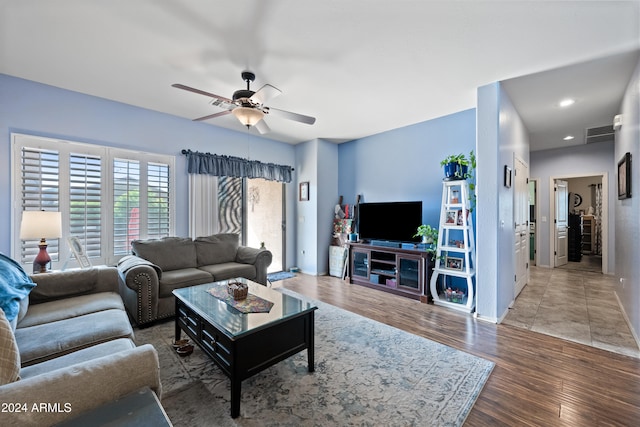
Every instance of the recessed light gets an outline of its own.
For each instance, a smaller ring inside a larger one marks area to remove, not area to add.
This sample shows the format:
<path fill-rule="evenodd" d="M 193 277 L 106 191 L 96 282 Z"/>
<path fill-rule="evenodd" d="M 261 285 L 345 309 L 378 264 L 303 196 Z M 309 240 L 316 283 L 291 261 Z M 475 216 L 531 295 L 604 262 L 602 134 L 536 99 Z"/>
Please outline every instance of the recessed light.
<path fill-rule="evenodd" d="M 568 135 L 564 137 L 563 140 L 568 141 L 574 139 L 574 136 L 572 135 Z"/>
<path fill-rule="evenodd" d="M 565 99 L 564 99 L 559 102 L 559 106 L 565 108 L 570 106 L 574 104 L 576 100 L 569 98 Z"/>

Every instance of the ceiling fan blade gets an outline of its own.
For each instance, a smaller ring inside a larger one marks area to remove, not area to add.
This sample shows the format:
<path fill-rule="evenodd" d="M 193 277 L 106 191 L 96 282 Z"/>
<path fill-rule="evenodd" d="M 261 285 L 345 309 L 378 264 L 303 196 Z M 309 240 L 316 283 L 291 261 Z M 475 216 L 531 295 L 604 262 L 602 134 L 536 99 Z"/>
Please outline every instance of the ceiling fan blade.
<path fill-rule="evenodd" d="M 214 98 L 227 103 L 233 103 L 233 101 L 227 98 L 207 92 L 194 88 L 180 84 L 173 84 L 172 87 L 203 95 L 209 97 Z"/>
<path fill-rule="evenodd" d="M 270 129 L 266 122 L 265 122 L 263 118 L 262 120 L 258 121 L 254 126 L 258 131 L 260 134 L 264 134 L 270 132 Z"/>
<path fill-rule="evenodd" d="M 192 120 L 195 121 L 203 121 L 221 116 L 223 116 L 231 113 L 231 110 L 227 110 L 229 111 L 224 111 L 209 115 L 194 119 Z"/>
<path fill-rule="evenodd" d="M 269 100 L 278 96 L 282 93 L 279 89 L 269 84 L 265 84 L 265 85 L 261 87 L 258 91 L 253 94 L 250 99 L 254 102 L 262 105 Z"/>
<path fill-rule="evenodd" d="M 264 107 L 268 112 L 281 117 L 291 120 L 311 125 L 314 124 L 316 119 L 313 117 L 291 112 L 270 107 Z"/>

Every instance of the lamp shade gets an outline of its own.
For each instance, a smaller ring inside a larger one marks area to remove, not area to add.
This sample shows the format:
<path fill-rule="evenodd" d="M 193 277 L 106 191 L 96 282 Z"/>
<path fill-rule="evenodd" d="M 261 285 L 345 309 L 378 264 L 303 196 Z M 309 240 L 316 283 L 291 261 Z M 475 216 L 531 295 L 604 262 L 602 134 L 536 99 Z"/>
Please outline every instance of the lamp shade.
<path fill-rule="evenodd" d="M 62 237 L 61 212 L 41 211 L 23 211 L 20 232 L 20 238 L 23 240 L 42 239 L 51 238 L 53 239 Z"/>
<path fill-rule="evenodd" d="M 258 109 L 247 107 L 237 107 L 232 110 L 232 112 L 240 122 L 246 126 L 253 126 L 257 123 L 264 117 L 264 113 Z"/>

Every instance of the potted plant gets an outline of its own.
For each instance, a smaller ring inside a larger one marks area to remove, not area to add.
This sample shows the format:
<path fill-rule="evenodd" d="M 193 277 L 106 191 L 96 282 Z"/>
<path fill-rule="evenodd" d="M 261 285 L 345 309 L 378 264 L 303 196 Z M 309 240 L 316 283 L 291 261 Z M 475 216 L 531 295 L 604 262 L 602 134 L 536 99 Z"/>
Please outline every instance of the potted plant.
<path fill-rule="evenodd" d="M 460 180 L 465 179 L 468 172 L 469 161 L 464 154 L 460 153 L 455 155 L 449 155 L 443 159 L 439 164 L 444 167 L 445 180 Z"/>
<path fill-rule="evenodd" d="M 413 237 L 422 237 L 422 243 L 431 245 L 425 251 L 429 254 L 432 260 L 434 260 L 436 255 L 438 238 L 438 229 L 434 228 L 427 224 L 423 224 L 418 227 L 416 232 Z"/>
<path fill-rule="evenodd" d="M 469 157 L 463 154 L 449 155 L 440 162 L 440 165 L 444 167 L 445 180 L 469 180 L 469 194 L 470 206 L 469 210 L 470 212 L 474 211 L 476 198 L 475 193 L 474 172 L 476 168 L 476 157 L 473 150 L 469 153 Z"/>

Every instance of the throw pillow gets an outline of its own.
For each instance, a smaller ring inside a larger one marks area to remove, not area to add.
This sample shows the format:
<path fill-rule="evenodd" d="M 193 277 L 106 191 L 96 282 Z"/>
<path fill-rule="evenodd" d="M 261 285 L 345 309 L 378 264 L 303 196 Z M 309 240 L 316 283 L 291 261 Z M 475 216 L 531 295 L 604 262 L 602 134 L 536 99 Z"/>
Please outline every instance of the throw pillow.
<path fill-rule="evenodd" d="M 16 321 L 20 310 L 20 304 L 23 299 L 27 297 L 29 293 L 36 285 L 18 263 L 2 254 L 0 254 L 0 308 L 3 310 L 8 321 L 12 322 Z"/>
<path fill-rule="evenodd" d="M 139 240 L 132 241 L 132 253 L 158 266 L 164 271 L 168 271 L 187 268 L 194 268 L 197 266 L 196 253 L 196 248 L 191 238 L 171 237 L 166 237 L 161 239 Z"/>
<path fill-rule="evenodd" d="M 2 385 L 17 381 L 19 378 L 20 367 L 21 365 L 20 356 L 13 331 L 5 315 L 4 311 L 0 309 L 0 385 Z"/>
<path fill-rule="evenodd" d="M 223 233 L 215 235 L 199 237 L 195 239 L 195 243 L 197 250 L 197 254 L 198 266 L 211 265 L 235 261 L 239 245 L 239 235 L 232 233 Z"/>

